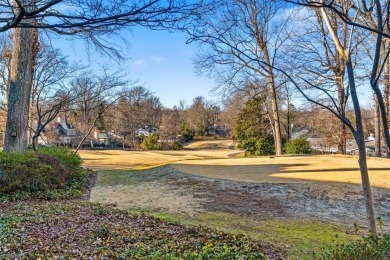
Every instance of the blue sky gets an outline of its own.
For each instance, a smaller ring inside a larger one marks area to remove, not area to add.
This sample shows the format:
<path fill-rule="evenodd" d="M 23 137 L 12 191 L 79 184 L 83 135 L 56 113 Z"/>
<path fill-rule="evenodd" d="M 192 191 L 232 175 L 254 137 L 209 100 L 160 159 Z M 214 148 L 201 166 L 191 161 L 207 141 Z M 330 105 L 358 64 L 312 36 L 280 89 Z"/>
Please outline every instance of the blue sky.
<path fill-rule="evenodd" d="M 186 100 L 188 105 L 195 96 L 203 96 L 209 99 L 216 99 L 216 96 L 211 95 L 210 91 L 215 85 L 213 80 L 203 76 L 196 76 L 192 62 L 197 47 L 193 44 L 186 44 L 185 34 L 179 33 L 171 33 L 164 31 L 152 31 L 145 29 L 138 29 L 133 31 L 133 37 L 131 40 L 131 45 L 129 52 L 132 59 L 129 61 L 131 71 L 135 77 L 139 79 L 141 83 L 144 82 L 146 87 L 152 90 L 161 100 L 166 106 L 171 107 L 178 104 L 181 99 Z"/>
<path fill-rule="evenodd" d="M 192 60 L 196 52 L 196 48 L 195 44 L 186 44 L 186 39 L 184 34 L 179 32 L 171 33 L 164 31 L 154 31 L 144 28 L 134 28 L 131 33 L 127 32 L 121 34 L 128 42 L 128 47 L 123 47 L 123 54 L 127 59 L 121 67 L 128 71 L 130 79 L 136 80 L 159 97 L 164 106 L 171 107 L 178 105 L 180 100 L 185 100 L 187 105 L 191 103 L 193 98 L 197 96 L 203 96 L 209 100 L 219 101 L 219 98 L 210 92 L 215 85 L 213 80 L 204 76 L 197 76 L 194 71 Z M 73 61 L 79 61 L 85 64 L 90 63 L 92 67 L 97 68 L 96 64 L 110 64 L 110 66 L 117 66 L 117 64 L 106 57 L 103 57 L 97 53 L 91 52 L 88 58 L 85 48 L 85 44 L 81 41 L 67 41 L 62 38 L 54 42 L 53 45 L 58 48 Z"/>
<path fill-rule="evenodd" d="M 136 27 L 130 32 L 120 33 L 129 43 L 127 47 L 123 47 L 123 53 L 127 60 L 120 66 L 129 73 L 129 79 L 139 81 L 137 82 L 153 92 L 159 98 L 165 107 L 172 107 L 179 104 L 180 100 L 185 100 L 187 105 L 191 104 L 193 97 L 202 96 L 209 100 L 220 101 L 220 97 L 210 92 L 216 86 L 214 80 L 210 79 L 205 76 L 197 76 L 194 71 L 192 60 L 196 52 L 196 44 L 186 44 L 186 38 L 184 34 L 179 32 L 171 33 L 164 31 L 153 31 L 146 28 Z M 118 66 L 117 63 L 92 51 L 89 56 L 86 52 L 85 44 L 81 41 L 67 40 L 61 37 L 53 41 L 53 45 L 58 48 L 73 61 L 79 61 L 84 64 L 89 64 L 94 68 L 99 68 L 99 65 L 109 64 L 111 66 Z M 365 107 L 371 106 L 372 103 L 371 92 L 368 88 L 359 88 L 361 104 Z M 296 101 L 298 107 L 306 101 L 299 97 Z"/>

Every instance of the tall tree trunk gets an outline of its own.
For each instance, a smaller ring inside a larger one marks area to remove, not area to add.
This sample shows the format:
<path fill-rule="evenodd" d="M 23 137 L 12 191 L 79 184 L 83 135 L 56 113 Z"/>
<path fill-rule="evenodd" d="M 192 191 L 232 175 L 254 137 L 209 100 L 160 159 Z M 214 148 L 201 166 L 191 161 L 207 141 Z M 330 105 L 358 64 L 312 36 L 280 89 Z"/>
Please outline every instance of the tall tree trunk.
<path fill-rule="evenodd" d="M 275 148 L 276 155 L 282 155 L 282 142 L 281 131 L 279 113 L 276 91 L 274 85 L 275 84 L 270 84 L 269 90 L 271 97 L 271 105 L 272 111 L 273 121 L 275 132 L 274 134 Z"/>
<path fill-rule="evenodd" d="M 383 45 L 382 35 L 379 32 L 376 36 L 376 41 L 375 54 L 373 58 L 372 73 L 371 71 L 370 84 L 372 89 L 373 89 L 377 102 L 380 112 L 382 123 L 383 136 L 388 150 L 390 149 L 390 136 L 389 127 L 387 123 L 388 122 L 388 118 L 386 113 L 386 109 L 382 92 L 378 85 L 378 79 L 381 73 L 380 68 L 380 64 L 381 52 Z M 383 23 L 381 5 L 381 1 L 376 1 L 377 20 L 376 29 L 380 32 L 384 30 Z M 387 52 L 390 50 L 386 50 Z"/>
<path fill-rule="evenodd" d="M 36 29 L 22 28 L 16 28 L 13 32 L 13 47 L 10 76 L 10 82 L 8 94 L 8 106 L 6 128 L 5 136 L 4 151 L 23 151 L 27 149 L 28 127 L 28 122 L 30 103 L 30 98 L 35 61 L 34 51 L 36 53 L 38 45 L 38 33 Z"/>
<path fill-rule="evenodd" d="M 355 113 L 356 123 L 356 130 L 354 133 L 354 137 L 356 142 L 358 146 L 359 154 L 359 164 L 362 182 L 363 193 L 365 201 L 367 219 L 368 221 L 368 226 L 370 231 L 373 235 L 377 234 L 376 228 L 376 224 L 374 204 L 369 178 L 368 171 L 366 155 L 366 150 L 363 130 L 363 126 L 361 113 L 359 101 L 357 95 L 352 63 L 349 58 L 346 63 L 348 76 L 350 87 L 351 96 L 353 103 Z"/>
<path fill-rule="evenodd" d="M 264 63 L 268 64 L 265 69 L 267 71 L 265 72 L 268 86 L 268 92 L 271 99 L 272 119 L 275 148 L 276 155 L 282 155 L 282 143 L 281 126 L 279 113 L 278 102 L 278 98 L 276 93 L 275 78 L 274 72 L 272 68 L 273 64 L 267 44 L 268 44 L 264 37 L 264 28 L 259 28 L 263 25 L 259 25 L 258 20 L 259 11 L 256 7 L 252 7 L 255 8 L 250 11 L 253 12 L 249 14 L 250 18 L 250 23 L 252 24 L 254 31 L 254 35 L 256 40 L 257 46 L 261 52 L 264 57 Z"/>
<path fill-rule="evenodd" d="M 343 77 L 344 75 L 339 74 L 338 76 L 336 73 L 336 78 L 341 80 L 337 80 L 338 96 L 338 105 L 340 108 L 343 117 L 345 116 L 346 102 L 346 96 L 344 92 L 344 88 Z M 346 139 L 347 137 L 346 126 L 342 121 L 339 127 L 338 138 L 338 153 L 341 154 L 346 154 Z"/>
<path fill-rule="evenodd" d="M 338 139 L 338 153 L 341 154 L 346 154 L 346 139 L 347 135 L 346 126 L 343 122 L 343 124 L 340 124 L 339 128 Z"/>
<path fill-rule="evenodd" d="M 386 63 L 384 67 L 384 92 L 383 90 L 384 96 L 384 101 L 386 118 L 388 119 L 388 122 L 382 122 L 382 124 L 387 124 L 388 127 L 390 124 L 390 59 L 387 59 Z M 387 154 L 386 158 L 390 158 L 390 150 L 388 146 L 386 146 Z M 387 42 L 388 44 L 386 45 L 389 45 L 389 43 Z"/>
<path fill-rule="evenodd" d="M 38 141 L 39 135 L 33 135 L 32 138 L 32 143 L 33 149 L 34 151 L 38 151 Z"/>
<path fill-rule="evenodd" d="M 350 127 L 354 135 L 355 140 L 358 146 L 359 154 L 359 164 L 362 182 L 363 194 L 365 201 L 366 212 L 369 230 L 373 235 L 377 234 L 376 228 L 376 224 L 374 204 L 369 178 L 367 165 L 366 150 L 363 130 L 363 126 L 360 105 L 359 100 L 357 94 L 355 80 L 354 71 L 349 50 L 342 46 L 338 38 L 338 36 L 333 29 L 329 20 L 328 15 L 325 10 L 322 6 L 320 9 L 321 14 L 331 36 L 337 50 L 337 51 L 345 61 L 347 70 L 347 74 L 349 82 L 350 89 L 350 93 L 352 100 L 354 108 L 356 124 L 356 129 Z"/>
<path fill-rule="evenodd" d="M 381 125 L 380 112 L 377 99 L 374 95 L 374 108 L 375 134 L 374 132 L 375 138 L 375 156 L 377 157 L 381 157 Z"/>
<path fill-rule="evenodd" d="M 281 128 L 279 112 L 278 103 L 278 96 L 277 98 L 275 83 L 273 71 L 271 66 L 267 66 L 268 77 L 267 78 L 268 88 L 268 92 L 270 96 L 271 100 L 272 117 L 272 121 L 274 132 L 274 137 L 275 149 L 276 155 L 282 155 L 282 143 Z M 268 52 L 264 50 L 265 56 L 265 60 L 267 64 L 271 64 L 271 60 L 269 59 Z"/>
<path fill-rule="evenodd" d="M 287 126 L 286 130 L 287 134 L 287 140 L 290 140 L 291 138 L 291 109 L 290 104 L 288 101 L 287 108 Z"/>

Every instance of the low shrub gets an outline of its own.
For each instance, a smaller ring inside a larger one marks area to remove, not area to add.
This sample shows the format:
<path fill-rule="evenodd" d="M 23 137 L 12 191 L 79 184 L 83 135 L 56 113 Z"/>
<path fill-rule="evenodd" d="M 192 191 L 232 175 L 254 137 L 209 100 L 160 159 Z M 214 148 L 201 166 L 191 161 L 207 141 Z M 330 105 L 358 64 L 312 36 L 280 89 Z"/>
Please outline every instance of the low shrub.
<path fill-rule="evenodd" d="M 0 194 L 3 199 L 7 198 L 11 200 L 27 199 L 31 197 L 50 199 L 50 194 L 52 194 L 54 199 L 61 198 L 61 191 L 64 191 L 66 197 L 71 197 L 70 194 L 80 194 L 71 189 L 81 189 L 87 178 L 85 171 L 81 168 L 81 160 L 79 156 L 69 149 L 63 148 L 46 148 L 39 152 L 28 151 L 26 152 L 0 152 Z"/>
<path fill-rule="evenodd" d="M 335 245 L 325 248 L 319 253 L 314 253 L 313 258 L 318 259 L 323 259 L 342 260 L 346 259 L 351 260 L 370 259 L 374 260 L 386 260 L 390 259 L 390 234 L 381 234 L 377 236 L 370 235 L 366 236 L 361 239 L 348 244 L 339 244 Z"/>
<path fill-rule="evenodd" d="M 142 140 L 141 145 L 140 144 L 141 149 L 146 150 L 158 150 L 157 148 L 159 145 L 158 140 L 159 138 L 157 134 L 152 134 L 149 136 L 142 136 L 141 139 Z"/>
<path fill-rule="evenodd" d="M 71 149 L 66 147 L 46 147 L 38 151 L 40 152 L 38 153 L 51 155 L 61 160 L 69 168 L 71 173 L 71 177 L 69 181 L 70 184 L 74 186 L 76 185 L 77 186 L 84 182 L 86 178 L 86 174 L 83 168 L 82 167 L 82 160 L 80 156 Z"/>
<path fill-rule="evenodd" d="M 183 148 L 183 146 L 178 142 L 164 142 L 160 143 L 160 145 L 161 149 L 159 150 L 182 150 Z"/>
<path fill-rule="evenodd" d="M 247 154 L 246 155 L 254 156 L 267 155 L 274 155 L 275 153 L 275 149 L 273 136 L 270 135 L 264 138 L 252 137 L 245 139 L 239 141 L 239 147 L 245 149 Z"/>
<path fill-rule="evenodd" d="M 142 150 L 181 150 L 183 149 L 182 145 L 178 142 L 159 142 L 159 137 L 157 134 L 153 134 L 149 136 L 142 136 L 142 142 L 140 146 Z"/>
<path fill-rule="evenodd" d="M 39 150 L 40 153 L 47 154 L 51 155 L 60 159 L 69 167 L 73 168 L 74 169 L 81 168 L 82 164 L 82 160 L 80 156 L 72 150 L 68 148 L 64 147 L 44 147 Z"/>
<path fill-rule="evenodd" d="M 311 153 L 311 149 L 310 142 L 304 138 L 298 138 L 296 139 L 288 140 L 286 144 L 286 152 L 289 154 L 309 154 Z"/>

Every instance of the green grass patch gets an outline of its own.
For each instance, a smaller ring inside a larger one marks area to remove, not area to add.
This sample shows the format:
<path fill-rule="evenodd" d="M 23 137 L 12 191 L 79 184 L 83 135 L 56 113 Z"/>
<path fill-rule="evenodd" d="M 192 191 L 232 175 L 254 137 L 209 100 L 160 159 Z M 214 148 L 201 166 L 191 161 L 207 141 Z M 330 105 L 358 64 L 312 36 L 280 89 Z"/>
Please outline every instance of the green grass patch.
<path fill-rule="evenodd" d="M 289 259 L 295 259 L 310 258 L 313 252 L 320 250 L 324 246 L 333 244 L 334 242 L 343 243 L 356 239 L 358 236 L 347 234 L 344 226 L 336 224 L 325 223 L 317 220 L 298 220 L 276 219 L 256 220 L 232 214 L 222 213 L 207 213 L 199 216 L 198 219 L 205 225 L 230 232 L 237 233 L 242 233 L 267 244 L 274 245 L 285 248 Z"/>
<path fill-rule="evenodd" d="M 357 240 L 360 236 L 348 233 L 345 226 L 339 224 L 322 222 L 317 220 L 298 220 L 276 219 L 268 219 L 258 220 L 233 214 L 227 213 L 206 212 L 192 216 L 181 214 L 176 214 L 161 212 L 156 212 L 139 209 L 129 209 L 134 214 L 149 214 L 157 218 L 173 223 L 177 222 L 189 226 L 195 226 L 200 225 L 235 234 L 243 234 L 257 241 L 261 241 L 263 245 L 275 247 L 282 251 L 286 252 L 288 259 L 312 259 L 314 253 L 316 253 L 335 244 L 345 244 Z"/>

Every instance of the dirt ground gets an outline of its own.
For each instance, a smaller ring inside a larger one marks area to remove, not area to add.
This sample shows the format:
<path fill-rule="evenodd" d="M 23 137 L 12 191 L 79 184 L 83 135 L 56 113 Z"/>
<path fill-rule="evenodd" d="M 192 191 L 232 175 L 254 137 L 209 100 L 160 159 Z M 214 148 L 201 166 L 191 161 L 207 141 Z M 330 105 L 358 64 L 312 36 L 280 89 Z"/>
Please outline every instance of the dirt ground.
<path fill-rule="evenodd" d="M 232 213 L 261 219 L 269 217 L 315 219 L 332 222 L 344 223 L 350 225 L 355 222 L 364 227 L 365 223 L 364 199 L 361 192 L 360 179 L 356 156 L 292 156 L 249 158 L 242 158 L 242 152 L 234 149 L 234 142 L 227 140 L 214 140 L 193 143 L 184 150 L 167 152 L 157 151 L 134 152 L 118 151 L 81 151 L 86 166 L 97 170 L 120 169 L 135 169 L 135 171 L 104 171 L 98 175 L 97 186 L 92 190 L 91 201 L 115 203 L 122 208 L 132 208 L 143 207 L 151 209 L 192 214 L 203 211 Z M 382 218 L 385 228 L 389 230 L 390 218 L 390 160 L 385 159 L 369 158 L 370 176 L 376 203 L 377 216 Z"/>

